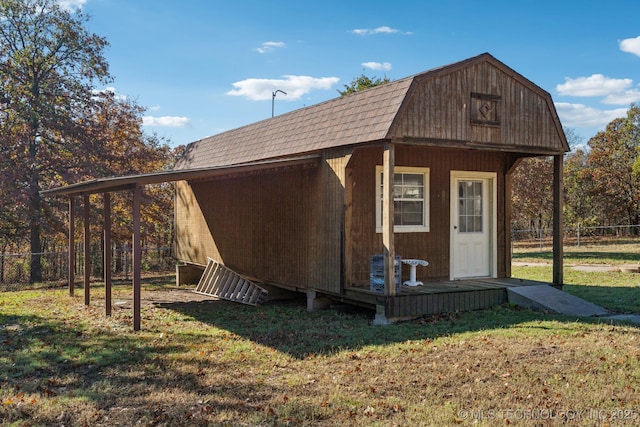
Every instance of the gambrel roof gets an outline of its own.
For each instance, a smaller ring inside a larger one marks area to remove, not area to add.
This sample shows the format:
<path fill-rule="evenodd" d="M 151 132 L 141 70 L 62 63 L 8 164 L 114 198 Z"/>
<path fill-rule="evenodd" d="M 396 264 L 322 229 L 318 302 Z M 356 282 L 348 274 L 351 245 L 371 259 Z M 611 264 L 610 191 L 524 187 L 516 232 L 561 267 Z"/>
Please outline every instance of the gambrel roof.
<path fill-rule="evenodd" d="M 441 98 L 448 92 L 452 98 L 460 95 L 462 100 L 448 107 L 464 114 L 464 118 L 468 121 L 467 103 L 470 91 L 475 90 L 473 84 L 463 84 L 465 92 L 459 95 L 441 86 L 452 84 L 443 79 L 472 69 L 473 75 L 466 80 L 483 78 L 488 81 L 484 86 L 502 93 L 508 90 L 515 93 L 505 97 L 505 103 L 526 91 L 534 101 L 535 112 L 517 112 L 530 123 L 526 132 L 521 131 L 522 125 L 501 131 L 501 141 L 480 141 L 487 149 L 526 152 L 529 145 L 533 154 L 556 154 L 568 151 L 568 145 L 552 101 L 551 95 L 489 54 L 485 53 L 469 59 L 301 109 L 199 140 L 190 144 L 176 169 L 187 169 L 223 166 L 319 152 L 330 148 L 391 140 L 410 140 L 414 143 L 424 140 L 426 145 L 438 145 L 438 140 L 450 145 L 453 140 L 478 149 L 475 134 L 467 133 L 451 136 L 429 131 L 429 123 L 438 122 L 432 117 L 409 117 L 418 111 L 416 93 L 424 97 L 434 94 Z M 424 132 L 407 130 L 407 117 L 413 122 L 424 120 Z M 529 142 L 533 133 L 545 132 L 543 144 L 538 141 Z M 542 115 L 538 119 L 542 124 L 530 122 L 534 114 Z M 424 109 L 423 116 L 439 114 Z M 513 109 L 524 107 L 515 101 Z M 438 87 L 420 90 L 430 84 Z M 510 83 L 500 85 L 499 79 Z M 479 73 L 488 75 L 476 77 Z M 507 111 L 505 120 L 509 120 Z"/>

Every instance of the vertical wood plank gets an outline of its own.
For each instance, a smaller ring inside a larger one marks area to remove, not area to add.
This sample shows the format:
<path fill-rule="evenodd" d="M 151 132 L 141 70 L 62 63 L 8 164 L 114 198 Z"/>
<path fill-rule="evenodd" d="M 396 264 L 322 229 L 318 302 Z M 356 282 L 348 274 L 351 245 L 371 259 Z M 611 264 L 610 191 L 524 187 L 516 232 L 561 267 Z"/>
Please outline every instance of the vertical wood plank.
<path fill-rule="evenodd" d="M 563 155 L 555 155 L 554 161 L 553 196 L 553 285 L 563 285 L 563 199 Z"/>
<path fill-rule="evenodd" d="M 85 305 L 90 305 L 90 265 L 91 267 L 90 259 L 90 199 L 88 193 L 83 196 L 84 202 L 83 210 L 84 246 L 83 250 L 84 256 L 84 301 Z"/>
<path fill-rule="evenodd" d="M 104 241 L 103 270 L 105 290 L 105 315 L 110 317 L 112 309 L 112 287 L 111 264 L 112 257 L 111 256 L 111 204 L 110 193 L 107 192 L 103 194 L 103 213 L 104 217 L 103 222 Z"/>
<path fill-rule="evenodd" d="M 394 178 L 395 156 L 395 145 L 392 143 L 386 143 L 384 147 L 383 158 L 383 206 L 382 210 L 384 258 L 384 287 L 385 295 L 392 296 L 396 294 L 395 281 L 395 256 L 394 233 Z"/>
<path fill-rule="evenodd" d="M 136 185 L 133 190 L 133 237 L 132 235 L 133 264 L 133 331 L 140 331 L 141 287 L 141 241 L 140 237 L 141 233 L 140 226 L 140 211 L 142 192 L 142 187 Z"/>
<path fill-rule="evenodd" d="M 354 246 L 353 225 L 353 170 L 351 166 L 347 165 L 345 170 L 344 217 L 344 257 L 343 261 L 344 267 L 344 286 L 349 287 L 355 282 L 354 271 L 354 254 L 355 250 Z"/>
<path fill-rule="evenodd" d="M 76 258 L 75 253 L 75 198 L 71 195 L 69 198 L 68 210 L 69 208 L 68 217 L 69 222 L 68 235 L 68 277 L 69 295 L 74 297 L 75 273 L 75 262 Z"/>

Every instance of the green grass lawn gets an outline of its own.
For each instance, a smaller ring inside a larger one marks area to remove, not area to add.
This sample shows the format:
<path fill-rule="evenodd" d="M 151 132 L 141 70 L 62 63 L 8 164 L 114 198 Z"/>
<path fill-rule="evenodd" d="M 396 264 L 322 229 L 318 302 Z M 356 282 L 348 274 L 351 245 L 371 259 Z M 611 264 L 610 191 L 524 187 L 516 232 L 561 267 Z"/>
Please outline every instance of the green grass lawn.
<path fill-rule="evenodd" d="M 584 299 L 595 303 L 613 312 L 626 313 L 640 313 L 640 274 L 622 271 L 617 267 L 640 266 L 640 241 L 636 239 L 610 239 L 590 242 L 579 247 L 575 245 L 566 245 L 564 249 L 564 285 L 563 290 Z M 521 263 L 529 263 L 529 265 L 513 266 L 511 276 L 548 282 L 552 282 L 552 253 L 551 248 L 545 246 L 541 247 L 533 244 L 516 246 L 513 255 L 513 261 Z M 598 265 L 611 266 L 614 271 L 584 271 L 575 267 L 580 266 L 594 267 Z"/>
<path fill-rule="evenodd" d="M 469 313 L 451 313 L 383 327 L 371 325 L 372 312 L 341 306 L 315 313 L 306 312 L 305 299 L 271 302 L 257 308 L 216 300 L 186 300 L 184 291 L 165 283 L 147 283 L 143 292 L 144 303 L 142 309 L 142 332 L 131 332 L 130 285 L 115 285 L 113 316 L 105 317 L 102 288 L 92 287 L 92 306 L 85 307 L 81 288 L 72 298 L 64 288 L 0 293 L 0 425 L 112 426 L 117 425 L 169 426 L 240 425 L 353 425 L 358 426 L 387 425 L 637 425 L 640 421 L 640 328 L 634 325 L 615 324 L 597 319 L 577 319 L 506 306 Z M 566 269 L 566 290 L 617 312 L 640 312 L 638 273 L 587 273 Z M 514 276 L 542 279 L 550 274 L 550 267 L 514 267 Z"/>

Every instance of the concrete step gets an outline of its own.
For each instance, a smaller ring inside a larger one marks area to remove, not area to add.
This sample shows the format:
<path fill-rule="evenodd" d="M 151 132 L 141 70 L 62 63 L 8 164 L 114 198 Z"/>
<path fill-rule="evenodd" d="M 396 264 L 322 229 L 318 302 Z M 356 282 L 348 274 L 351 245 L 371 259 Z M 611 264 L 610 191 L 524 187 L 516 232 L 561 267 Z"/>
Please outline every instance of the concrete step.
<path fill-rule="evenodd" d="M 574 296 L 548 285 L 536 285 L 532 286 L 520 286 L 507 288 L 509 302 L 521 306 L 533 309 L 549 311 L 561 314 L 581 317 L 596 316 L 604 316 L 610 313 L 607 310 L 599 306 Z"/>

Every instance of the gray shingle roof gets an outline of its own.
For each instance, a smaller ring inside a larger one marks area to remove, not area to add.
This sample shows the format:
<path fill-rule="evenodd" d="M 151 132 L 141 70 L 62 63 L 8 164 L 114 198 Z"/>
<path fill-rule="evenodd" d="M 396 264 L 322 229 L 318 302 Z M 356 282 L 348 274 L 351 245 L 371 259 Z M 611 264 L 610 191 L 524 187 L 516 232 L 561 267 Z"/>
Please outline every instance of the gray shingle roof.
<path fill-rule="evenodd" d="M 175 169 L 188 169 L 228 165 L 313 152 L 329 148 L 385 139 L 408 90 L 413 78 L 409 77 L 346 96 L 334 99 L 209 137 L 189 144 L 185 155 Z"/>

